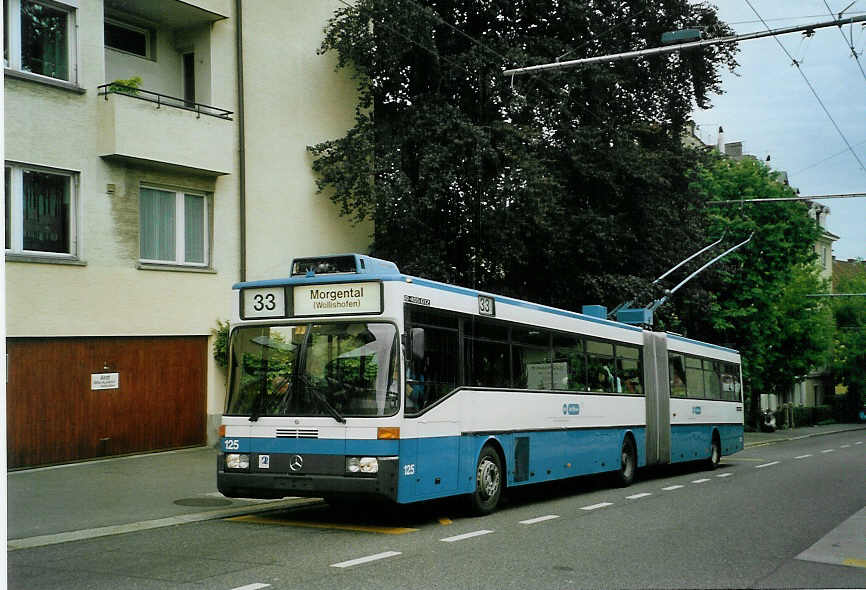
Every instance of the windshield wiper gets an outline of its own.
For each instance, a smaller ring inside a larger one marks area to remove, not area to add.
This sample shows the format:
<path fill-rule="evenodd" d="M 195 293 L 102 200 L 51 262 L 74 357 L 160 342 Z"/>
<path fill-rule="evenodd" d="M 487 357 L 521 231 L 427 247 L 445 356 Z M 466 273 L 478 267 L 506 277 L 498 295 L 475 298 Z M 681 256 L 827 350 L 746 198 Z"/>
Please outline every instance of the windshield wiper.
<path fill-rule="evenodd" d="M 300 380 L 305 384 L 306 388 L 320 404 L 330 416 L 336 420 L 337 422 L 345 424 L 346 420 L 337 409 L 333 407 L 324 394 L 319 390 L 320 386 L 313 383 L 309 377 L 301 376 Z"/>

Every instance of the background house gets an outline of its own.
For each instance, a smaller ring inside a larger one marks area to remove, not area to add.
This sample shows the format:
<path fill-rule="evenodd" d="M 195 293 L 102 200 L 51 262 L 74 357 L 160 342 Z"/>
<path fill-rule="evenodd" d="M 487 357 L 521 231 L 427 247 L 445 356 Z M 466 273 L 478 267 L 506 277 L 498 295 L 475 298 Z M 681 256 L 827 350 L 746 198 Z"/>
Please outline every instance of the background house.
<path fill-rule="evenodd" d="M 224 401 L 224 376 L 211 356 L 212 328 L 230 316 L 231 287 L 237 280 L 282 276 L 295 255 L 367 249 L 369 229 L 345 223 L 328 200 L 317 194 L 305 146 L 342 134 L 352 123 L 354 96 L 352 83 L 334 70 L 334 59 L 316 54 L 326 21 L 341 4 L 335 0 L 255 3 L 239 0 L 5 0 L 5 169 L 8 366 L 7 405 L 10 468 L 213 442 Z"/>

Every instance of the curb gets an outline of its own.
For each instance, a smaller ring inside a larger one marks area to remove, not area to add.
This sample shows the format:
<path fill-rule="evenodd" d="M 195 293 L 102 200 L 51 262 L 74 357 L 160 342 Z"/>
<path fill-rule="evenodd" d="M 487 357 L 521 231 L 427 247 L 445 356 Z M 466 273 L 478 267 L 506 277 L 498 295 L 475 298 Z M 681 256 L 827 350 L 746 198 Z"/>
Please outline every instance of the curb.
<path fill-rule="evenodd" d="M 85 540 L 128 533 L 155 529 L 183 524 L 213 520 L 290 508 L 301 507 L 322 502 L 320 498 L 293 498 L 249 506 L 239 506 L 210 511 L 124 524 L 16 539 L 8 539 L 7 544 L 7 552 L 40 547 L 69 542 Z"/>
<path fill-rule="evenodd" d="M 744 444 L 744 448 L 749 448 L 799 440 L 812 437 L 829 435 L 855 431 L 866 430 L 866 425 L 859 426 L 830 431 L 809 433 L 792 437 L 787 437 L 769 440 L 758 441 Z"/>

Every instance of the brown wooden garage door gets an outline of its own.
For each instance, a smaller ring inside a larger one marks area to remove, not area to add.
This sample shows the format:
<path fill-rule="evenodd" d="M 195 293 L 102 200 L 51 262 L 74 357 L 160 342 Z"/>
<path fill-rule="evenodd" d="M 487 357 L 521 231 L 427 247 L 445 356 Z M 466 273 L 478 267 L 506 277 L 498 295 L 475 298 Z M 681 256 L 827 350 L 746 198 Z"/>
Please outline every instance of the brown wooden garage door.
<path fill-rule="evenodd" d="M 8 460 L 10 468 L 41 465 L 104 456 L 205 444 L 206 361 L 207 337 L 179 337 L 11 338 L 7 340 L 8 364 L 7 404 Z M 91 374 L 119 373 L 116 389 L 92 389 Z"/>

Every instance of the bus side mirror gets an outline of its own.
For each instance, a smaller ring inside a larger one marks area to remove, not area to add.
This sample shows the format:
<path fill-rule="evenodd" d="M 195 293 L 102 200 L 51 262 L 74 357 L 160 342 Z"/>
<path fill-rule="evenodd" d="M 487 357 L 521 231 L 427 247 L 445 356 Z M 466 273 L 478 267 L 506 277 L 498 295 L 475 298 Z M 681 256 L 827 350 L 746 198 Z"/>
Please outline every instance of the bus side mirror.
<path fill-rule="evenodd" d="M 421 363 L 425 356 L 425 332 L 423 328 L 411 328 L 409 335 L 411 353 L 414 361 Z"/>

